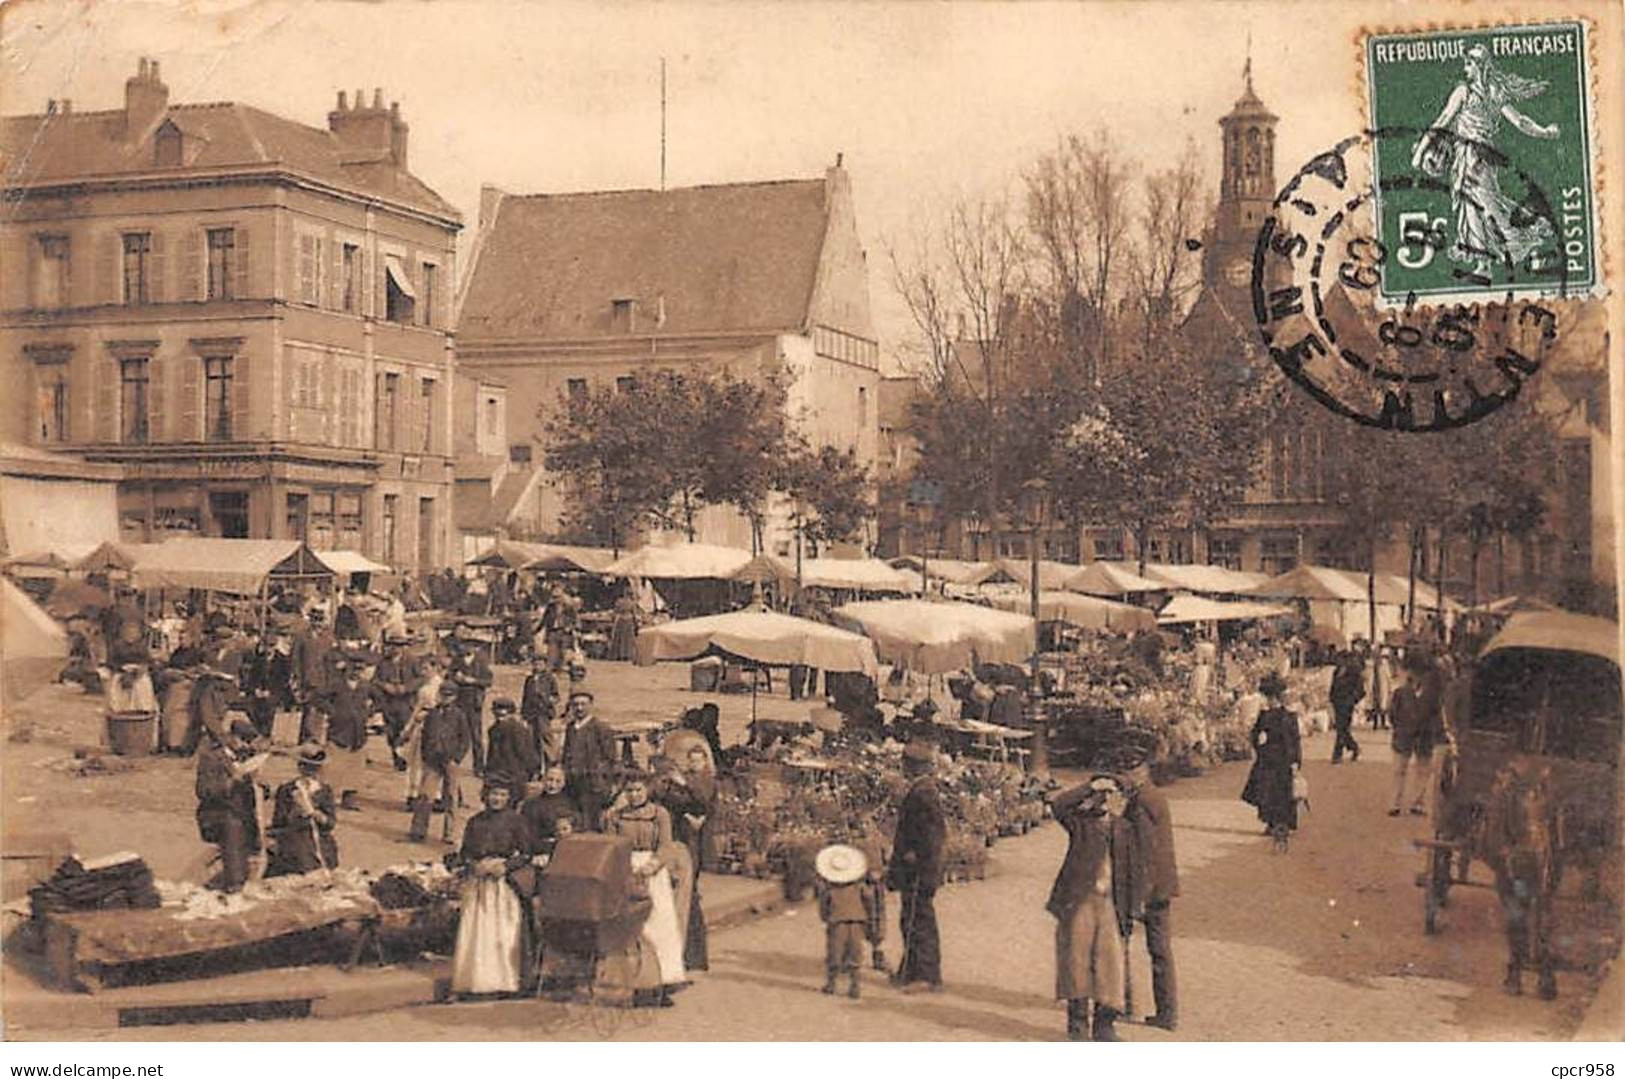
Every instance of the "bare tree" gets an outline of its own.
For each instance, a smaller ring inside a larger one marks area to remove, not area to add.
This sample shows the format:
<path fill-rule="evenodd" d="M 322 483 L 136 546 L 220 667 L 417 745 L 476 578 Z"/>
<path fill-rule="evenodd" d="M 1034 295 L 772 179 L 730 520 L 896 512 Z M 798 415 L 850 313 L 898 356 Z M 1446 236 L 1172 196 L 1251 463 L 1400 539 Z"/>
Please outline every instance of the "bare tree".
<path fill-rule="evenodd" d="M 1131 179 L 1135 170 L 1103 128 L 1088 136 L 1069 135 L 1025 172 L 1027 226 L 1035 251 L 1035 271 L 1060 357 L 1094 375 L 1110 354 L 1111 323 L 1131 221 Z"/>
<path fill-rule="evenodd" d="M 1144 177 L 1138 226 L 1128 261 L 1128 275 L 1132 289 L 1132 306 L 1140 324 L 1140 344 L 1143 351 L 1150 351 L 1171 334 L 1185 313 L 1186 306 L 1201 285 L 1199 247 L 1195 242 L 1210 214 L 1201 167 L 1194 143 L 1187 142 L 1183 155 L 1173 167 Z"/>

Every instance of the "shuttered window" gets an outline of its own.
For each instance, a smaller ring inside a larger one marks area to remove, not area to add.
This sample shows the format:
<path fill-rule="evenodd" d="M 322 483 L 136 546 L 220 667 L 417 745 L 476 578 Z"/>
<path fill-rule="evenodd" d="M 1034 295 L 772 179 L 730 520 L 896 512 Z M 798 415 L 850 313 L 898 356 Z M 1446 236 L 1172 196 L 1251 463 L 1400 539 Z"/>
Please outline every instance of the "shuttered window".
<path fill-rule="evenodd" d="M 205 438 L 209 441 L 231 441 L 234 436 L 233 425 L 234 395 L 233 391 L 234 361 L 231 356 L 211 356 L 203 359 L 204 371 Z"/>
<path fill-rule="evenodd" d="M 235 230 L 231 228 L 215 228 L 206 230 L 207 266 L 206 299 L 212 300 L 233 298 L 235 290 Z"/>
<path fill-rule="evenodd" d="M 120 415 L 122 420 L 121 441 L 127 444 L 145 444 L 149 438 L 148 392 L 149 388 L 150 362 L 149 358 L 127 358 L 119 361 L 120 394 Z"/>
<path fill-rule="evenodd" d="M 122 240 L 122 302 L 127 305 L 139 305 L 151 302 L 149 287 L 149 275 L 152 238 L 150 233 L 123 233 Z"/>
<path fill-rule="evenodd" d="M 299 302 L 314 306 L 318 304 L 320 241 L 319 237 L 311 234 L 303 234 L 298 237 L 298 262 Z"/>

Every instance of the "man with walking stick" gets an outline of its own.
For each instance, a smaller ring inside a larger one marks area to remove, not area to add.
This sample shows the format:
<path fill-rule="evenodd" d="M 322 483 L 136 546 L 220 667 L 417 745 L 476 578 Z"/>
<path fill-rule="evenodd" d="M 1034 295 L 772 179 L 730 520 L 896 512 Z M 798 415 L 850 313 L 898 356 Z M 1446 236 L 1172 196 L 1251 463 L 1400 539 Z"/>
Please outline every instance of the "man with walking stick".
<path fill-rule="evenodd" d="M 900 924 L 904 951 L 899 968 L 891 981 L 905 992 L 942 991 L 940 943 L 933 895 L 942 882 L 946 837 L 946 819 L 933 773 L 937 751 L 930 743 L 916 740 L 906 747 L 902 764 L 911 785 L 900 807 L 887 879 L 888 888 L 901 894 Z"/>

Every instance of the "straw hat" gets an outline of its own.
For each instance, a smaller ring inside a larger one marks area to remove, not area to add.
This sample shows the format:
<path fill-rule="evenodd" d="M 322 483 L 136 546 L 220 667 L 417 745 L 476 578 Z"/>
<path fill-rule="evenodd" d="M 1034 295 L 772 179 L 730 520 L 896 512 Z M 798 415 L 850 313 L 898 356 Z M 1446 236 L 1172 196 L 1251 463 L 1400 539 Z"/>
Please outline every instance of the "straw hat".
<path fill-rule="evenodd" d="M 815 857 L 815 869 L 820 878 L 831 884 L 850 884 L 862 879 L 868 871 L 868 862 L 864 852 L 855 847 L 843 844 L 834 844 L 822 848 Z"/>

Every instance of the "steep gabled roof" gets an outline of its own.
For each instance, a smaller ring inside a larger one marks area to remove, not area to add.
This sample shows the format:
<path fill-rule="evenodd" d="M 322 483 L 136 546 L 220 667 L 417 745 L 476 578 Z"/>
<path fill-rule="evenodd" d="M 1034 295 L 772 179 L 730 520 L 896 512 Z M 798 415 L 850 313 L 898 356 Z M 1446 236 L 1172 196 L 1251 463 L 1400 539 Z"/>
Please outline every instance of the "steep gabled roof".
<path fill-rule="evenodd" d="M 355 153 L 328 130 L 311 127 L 247 105 L 227 102 L 174 105 L 138 139 L 126 139 L 124 110 L 58 113 L 8 117 L 0 121 L 0 166 L 7 186 L 111 178 L 123 175 L 202 172 L 253 167 L 280 167 L 350 191 L 379 197 L 460 222 L 460 212 L 415 177 L 389 160 L 354 162 Z M 165 124 L 173 124 L 195 147 L 183 165 L 162 167 L 155 165 L 154 142 Z"/>
<path fill-rule="evenodd" d="M 706 186 L 664 191 L 640 190 L 504 197 L 488 232 L 481 240 L 459 321 L 460 339 L 574 339 L 625 335 L 612 318 L 612 300 L 633 300 L 633 332 L 670 334 L 743 331 L 779 332 L 805 327 L 822 253 L 829 211 L 825 180 L 805 180 Z"/>

